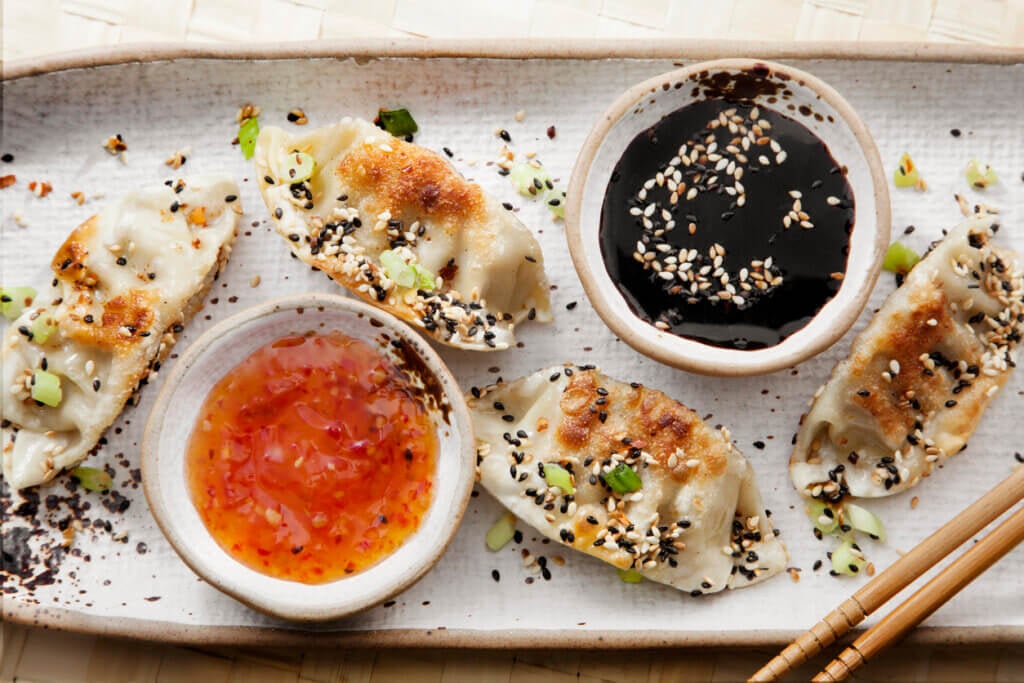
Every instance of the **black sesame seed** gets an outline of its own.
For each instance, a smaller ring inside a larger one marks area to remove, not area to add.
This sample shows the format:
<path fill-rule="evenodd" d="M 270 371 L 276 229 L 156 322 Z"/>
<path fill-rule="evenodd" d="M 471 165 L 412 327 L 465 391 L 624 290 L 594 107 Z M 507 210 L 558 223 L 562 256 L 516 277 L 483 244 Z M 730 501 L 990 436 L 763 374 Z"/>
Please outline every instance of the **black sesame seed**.
<path fill-rule="evenodd" d="M 4 153 L 0 158 L 4 163 L 9 163 L 13 162 L 15 157 L 12 154 L 8 153 Z"/>
<path fill-rule="evenodd" d="M 101 386 L 101 381 L 98 379 L 94 379 L 92 386 L 94 390 L 94 391 L 98 392 L 100 390 Z"/>
<path fill-rule="evenodd" d="M 117 258 L 116 263 L 120 266 L 124 266 L 127 264 L 127 260 L 124 256 Z"/>

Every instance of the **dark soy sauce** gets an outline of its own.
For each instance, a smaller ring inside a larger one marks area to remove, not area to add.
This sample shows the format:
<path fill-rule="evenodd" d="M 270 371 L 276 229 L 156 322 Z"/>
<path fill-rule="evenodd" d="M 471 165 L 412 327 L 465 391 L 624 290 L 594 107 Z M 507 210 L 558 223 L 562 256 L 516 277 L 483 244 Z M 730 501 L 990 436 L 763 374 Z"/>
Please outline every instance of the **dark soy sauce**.
<path fill-rule="evenodd" d="M 777 112 L 747 103 L 712 97 L 676 110 L 633 139 L 617 164 L 605 193 L 600 229 L 602 253 L 608 272 L 636 315 L 666 331 L 718 347 L 756 349 L 775 345 L 802 327 L 837 293 L 845 270 L 854 220 L 854 196 L 845 175 L 824 143 L 805 126 Z M 686 187 L 671 205 L 668 179 L 678 178 Z M 783 221 L 797 206 L 799 210 L 787 229 Z M 698 158 L 686 166 L 679 152 L 690 158 L 696 149 Z M 801 227 L 802 213 L 814 227 Z M 681 280 L 679 270 L 695 273 Z M 711 251 L 718 244 L 726 252 Z M 659 171 L 666 182 L 658 184 Z"/>

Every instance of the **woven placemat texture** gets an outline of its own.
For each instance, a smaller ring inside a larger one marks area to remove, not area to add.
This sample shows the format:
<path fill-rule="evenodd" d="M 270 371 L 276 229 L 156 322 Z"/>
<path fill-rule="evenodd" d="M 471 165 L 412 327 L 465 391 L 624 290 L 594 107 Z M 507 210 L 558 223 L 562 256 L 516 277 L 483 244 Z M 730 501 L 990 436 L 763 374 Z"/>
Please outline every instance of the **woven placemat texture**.
<path fill-rule="evenodd" d="M 252 40 L 280 41 L 370 37 L 485 37 L 492 38 L 553 37 L 667 37 L 777 40 L 910 41 L 962 42 L 997 45 L 1024 45 L 1024 0 L 514 0 L 200 0 L 3 0 L 3 58 L 28 57 L 73 49 L 146 41 L 229 41 Z"/>

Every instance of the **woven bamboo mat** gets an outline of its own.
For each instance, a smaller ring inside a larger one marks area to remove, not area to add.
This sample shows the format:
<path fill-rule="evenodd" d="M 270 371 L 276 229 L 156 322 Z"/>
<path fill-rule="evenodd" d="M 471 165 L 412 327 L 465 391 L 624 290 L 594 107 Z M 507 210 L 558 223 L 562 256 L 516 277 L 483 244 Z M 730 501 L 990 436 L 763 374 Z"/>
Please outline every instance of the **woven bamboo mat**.
<path fill-rule="evenodd" d="M 35 0 L 3 0 L 3 59 L 30 57 L 73 49 L 145 41 L 310 40 L 356 36 L 507 37 L 679 37 L 784 40 L 882 40 L 964 42 L 1024 46 L 1024 0 Z M 4 624 L 0 636 L 0 682 L 45 683 L 337 683 L 475 683 L 724 682 L 743 680 L 774 653 L 769 649 L 631 652 L 343 650 L 298 651 L 171 647 L 52 632 Z M 857 680 L 1024 683 L 1024 648 L 1017 646 L 956 647 L 903 647 L 888 653 L 865 670 Z M 815 671 L 805 667 L 796 678 L 807 678 Z"/>
<path fill-rule="evenodd" d="M 3 55 L 5 59 L 45 54 L 64 50 L 143 41 L 303 40 L 376 36 L 485 37 L 492 38 L 535 37 L 669 37 L 792 40 L 929 41 L 1024 45 L 1024 0 L 3 0 Z"/>

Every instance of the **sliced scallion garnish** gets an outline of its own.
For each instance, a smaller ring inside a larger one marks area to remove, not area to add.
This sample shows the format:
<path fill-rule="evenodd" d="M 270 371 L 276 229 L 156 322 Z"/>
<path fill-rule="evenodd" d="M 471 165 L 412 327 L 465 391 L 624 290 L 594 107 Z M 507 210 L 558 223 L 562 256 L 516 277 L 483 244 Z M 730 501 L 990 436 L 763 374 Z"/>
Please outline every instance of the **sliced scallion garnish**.
<path fill-rule="evenodd" d="M 916 166 L 913 161 L 907 153 L 903 153 L 900 158 L 898 166 L 894 173 L 894 184 L 898 187 L 904 188 L 917 186 L 920 181 L 920 176 Z"/>
<path fill-rule="evenodd" d="M 24 309 L 31 305 L 38 292 L 32 287 L 16 286 L 0 288 L 0 313 L 7 319 L 13 320 L 20 316 Z"/>
<path fill-rule="evenodd" d="M 113 483 L 112 478 L 109 473 L 101 469 L 83 466 L 80 466 L 71 471 L 71 476 L 79 481 L 80 485 L 87 490 L 95 492 L 105 492 L 111 490 Z"/>
<path fill-rule="evenodd" d="M 842 542 L 831 554 L 831 561 L 833 569 L 836 573 L 843 575 L 855 575 L 859 573 L 867 563 L 858 546 L 848 539 Z"/>
<path fill-rule="evenodd" d="M 968 183 L 973 187 L 979 189 L 983 189 L 998 182 L 998 176 L 989 164 L 982 164 L 973 158 L 968 164 L 965 170 L 965 177 Z"/>
<path fill-rule="evenodd" d="M 283 161 L 279 169 L 280 176 L 278 180 L 291 184 L 299 183 L 308 179 L 313 175 L 315 168 L 315 159 L 309 154 L 304 152 L 292 151 L 287 154 Z"/>
<path fill-rule="evenodd" d="M 844 521 L 848 524 L 855 530 L 865 533 L 876 539 L 880 539 L 884 540 L 885 534 L 883 525 L 880 519 L 872 512 L 862 507 L 851 503 L 844 504 L 843 513 Z"/>
<path fill-rule="evenodd" d="M 57 407 L 63 398 L 60 379 L 58 375 L 39 369 L 33 371 L 31 383 L 31 398 L 50 407 Z"/>
<path fill-rule="evenodd" d="M 899 242 L 893 242 L 890 246 L 885 255 L 883 262 L 883 269 L 890 272 L 906 275 L 920 260 L 920 256 L 912 249 Z"/>
<path fill-rule="evenodd" d="M 509 178 L 518 192 L 523 196 L 532 197 L 545 196 L 553 187 L 553 182 L 551 176 L 543 166 L 537 167 L 530 163 L 517 163 L 510 169 Z"/>
<path fill-rule="evenodd" d="M 812 500 L 806 503 L 806 509 L 808 516 L 816 528 L 824 534 L 831 534 L 837 531 L 839 527 L 839 521 L 838 516 L 833 508 L 826 504 L 818 500 Z"/>
<path fill-rule="evenodd" d="M 417 289 L 428 291 L 435 289 L 436 285 L 436 276 L 431 272 L 419 264 L 414 263 L 409 266 L 415 275 L 416 281 L 415 285 Z"/>
<path fill-rule="evenodd" d="M 642 486 L 642 481 L 635 471 L 628 465 L 624 463 L 620 463 L 614 468 L 603 476 L 605 482 L 611 489 L 617 493 L 622 494 L 633 492 L 639 490 Z"/>
<path fill-rule="evenodd" d="M 41 345 L 45 344 L 51 336 L 57 329 L 57 323 L 49 313 L 44 311 L 37 316 L 32 322 L 30 329 L 32 341 Z"/>
<path fill-rule="evenodd" d="M 403 108 L 392 110 L 379 109 L 378 113 L 378 120 L 382 128 L 395 137 L 403 137 L 414 134 L 418 131 L 418 126 L 409 111 Z"/>
<path fill-rule="evenodd" d="M 635 569 L 629 568 L 631 569 L 618 569 L 617 573 L 620 579 L 625 583 L 636 584 L 641 583 L 643 579 L 641 573 Z"/>
<path fill-rule="evenodd" d="M 548 485 L 558 487 L 564 495 L 575 495 L 575 490 L 571 475 L 564 467 L 556 463 L 546 463 L 543 465 L 544 473 L 544 477 Z"/>
<path fill-rule="evenodd" d="M 257 116 L 246 119 L 240 127 L 238 133 L 238 138 L 240 147 L 245 159 L 251 159 L 254 153 L 256 143 L 259 133 L 259 125 Z"/>
<path fill-rule="evenodd" d="M 487 530 L 485 539 L 487 547 L 492 551 L 497 552 L 513 539 L 515 532 L 516 516 L 510 512 L 506 512 Z"/>
<path fill-rule="evenodd" d="M 418 264 L 411 264 L 406 261 L 397 253 L 391 250 L 384 250 L 379 257 L 380 263 L 387 277 L 401 287 L 431 290 L 435 288 L 436 277 L 429 270 Z"/>
<path fill-rule="evenodd" d="M 557 219 L 564 219 L 564 209 L 566 194 L 564 190 L 556 188 L 548 192 L 545 198 L 545 202 L 553 217 Z"/>

